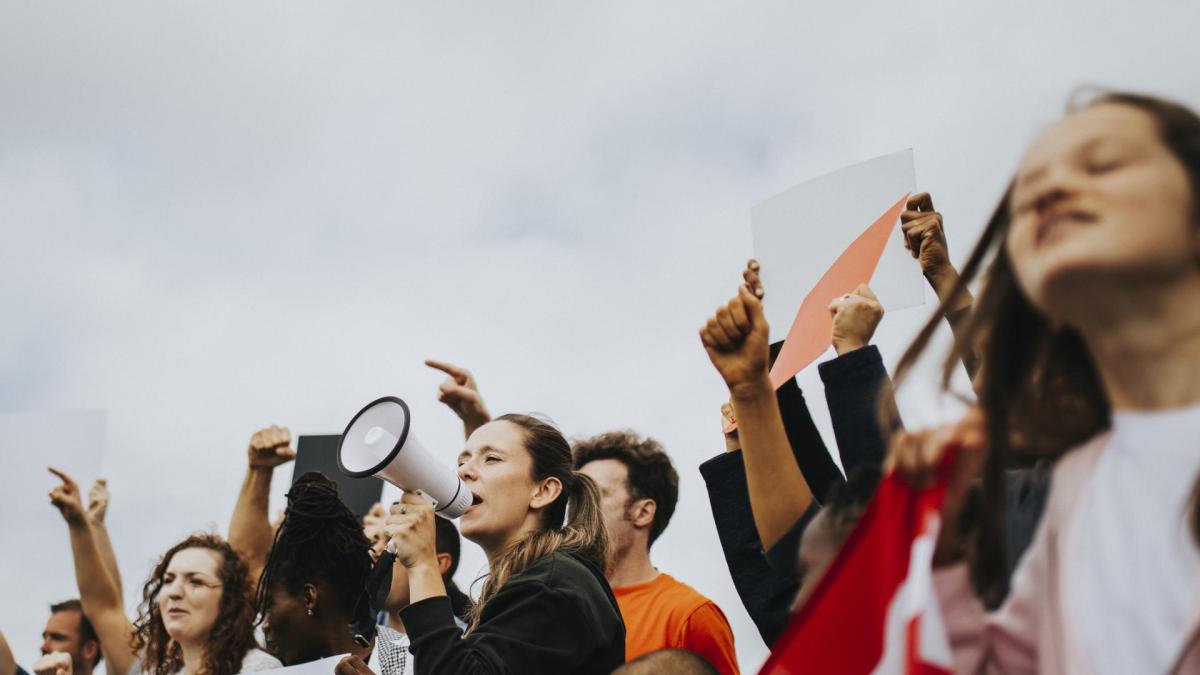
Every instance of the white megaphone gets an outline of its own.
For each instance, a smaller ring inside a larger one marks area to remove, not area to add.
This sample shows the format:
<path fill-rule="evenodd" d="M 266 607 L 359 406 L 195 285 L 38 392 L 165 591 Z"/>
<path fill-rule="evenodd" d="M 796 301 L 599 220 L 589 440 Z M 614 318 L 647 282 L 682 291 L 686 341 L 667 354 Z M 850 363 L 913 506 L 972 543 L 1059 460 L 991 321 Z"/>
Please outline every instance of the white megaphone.
<path fill-rule="evenodd" d="M 473 495 L 454 471 L 437 464 L 413 434 L 409 408 L 400 398 L 387 396 L 372 402 L 356 414 L 345 430 L 339 442 L 337 456 L 339 468 L 345 474 L 354 477 L 377 476 L 407 492 L 419 491 L 432 501 L 437 514 L 447 518 L 458 518 L 472 505 Z"/>

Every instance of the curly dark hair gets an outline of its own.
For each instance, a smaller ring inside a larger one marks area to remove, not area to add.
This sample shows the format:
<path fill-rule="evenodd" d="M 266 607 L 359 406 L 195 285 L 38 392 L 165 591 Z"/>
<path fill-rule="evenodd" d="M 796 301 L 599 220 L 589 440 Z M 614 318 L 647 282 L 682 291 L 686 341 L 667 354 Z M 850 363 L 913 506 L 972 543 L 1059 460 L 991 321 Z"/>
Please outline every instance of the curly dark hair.
<path fill-rule="evenodd" d="M 239 673 L 246 653 L 256 645 L 254 635 L 254 609 L 251 601 L 249 572 L 245 563 L 223 538 L 214 534 L 194 534 L 171 548 L 163 555 L 143 588 L 143 596 L 131 641 L 134 650 L 143 654 L 143 671 L 155 675 L 168 675 L 181 671 L 184 665 L 180 646 L 167 634 L 158 605 L 158 596 L 163 586 L 163 579 L 174 555 L 183 550 L 195 548 L 209 550 L 220 554 L 222 560 L 218 572 L 223 587 L 218 616 L 211 631 L 200 672 L 206 675 L 231 675 Z"/>
<path fill-rule="evenodd" d="M 666 528 L 675 510 L 678 499 L 678 475 L 669 457 L 659 442 L 651 438 L 643 438 L 631 430 L 609 432 L 575 442 L 573 446 L 574 466 L 578 470 L 589 462 L 606 459 L 613 459 L 625 465 L 628 472 L 627 489 L 632 499 L 652 499 L 655 503 L 656 509 L 649 533 L 649 542 L 651 546 Z"/>

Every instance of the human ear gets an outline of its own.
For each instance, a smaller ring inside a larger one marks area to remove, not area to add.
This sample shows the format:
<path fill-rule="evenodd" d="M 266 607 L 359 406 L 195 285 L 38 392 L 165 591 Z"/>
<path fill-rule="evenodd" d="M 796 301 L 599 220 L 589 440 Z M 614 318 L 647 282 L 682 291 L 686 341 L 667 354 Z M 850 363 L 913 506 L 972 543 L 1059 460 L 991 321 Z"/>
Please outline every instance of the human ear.
<path fill-rule="evenodd" d="M 313 584 L 305 584 L 301 593 L 301 603 L 304 607 L 308 616 L 313 616 L 316 612 L 318 607 L 319 593 L 318 588 Z"/>
<path fill-rule="evenodd" d="M 632 522 L 637 527 L 649 527 L 653 522 L 656 512 L 656 502 L 652 499 L 643 499 L 635 502 L 632 515 Z"/>
<path fill-rule="evenodd" d="M 88 640 L 83 644 L 82 655 L 85 661 L 90 662 L 95 660 L 99 651 L 99 643 L 95 640 Z"/>
<path fill-rule="evenodd" d="M 535 484 L 530 504 L 531 509 L 541 509 L 550 505 L 561 495 L 563 488 L 561 480 L 555 477 L 549 477 Z"/>
<path fill-rule="evenodd" d="M 444 576 L 450 568 L 452 561 L 451 554 L 442 552 L 436 554 L 436 557 L 438 565 L 439 574 Z"/>

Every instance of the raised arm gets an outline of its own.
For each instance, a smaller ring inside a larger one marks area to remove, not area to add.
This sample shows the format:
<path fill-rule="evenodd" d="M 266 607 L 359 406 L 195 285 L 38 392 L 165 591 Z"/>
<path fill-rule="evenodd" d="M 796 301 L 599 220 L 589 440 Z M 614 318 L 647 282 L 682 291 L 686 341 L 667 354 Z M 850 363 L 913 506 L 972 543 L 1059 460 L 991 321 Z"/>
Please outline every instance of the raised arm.
<path fill-rule="evenodd" d="M 763 547 L 770 549 L 799 521 L 814 500 L 809 486 L 795 460 L 784 427 L 774 389 L 768 375 L 768 329 L 760 300 L 762 289 L 758 282 L 757 261 L 750 261 L 746 273 L 747 283 L 739 287 L 737 296 L 719 309 L 700 331 L 701 340 L 710 359 L 728 386 L 746 467 L 746 478 L 754 520 Z"/>
<path fill-rule="evenodd" d="M 12 652 L 2 631 L 0 631 L 0 675 L 14 675 L 17 671 L 18 667 Z"/>
<path fill-rule="evenodd" d="M 843 469 L 847 475 L 860 465 L 881 465 L 885 457 L 887 439 L 894 429 L 881 427 L 880 403 L 891 408 L 890 420 L 899 421 L 890 381 L 878 349 L 869 344 L 884 311 L 873 292 L 865 285 L 860 285 L 856 290 L 833 301 L 830 306 L 833 320 L 832 345 L 838 355 L 835 359 L 819 364 L 819 372 L 825 387 L 825 395 Z"/>
<path fill-rule="evenodd" d="M 291 435 L 287 428 L 272 426 L 254 433 L 248 447 L 248 469 L 230 522 L 228 542 L 244 559 L 250 571 L 252 584 L 256 584 L 274 540 L 274 530 L 268 517 L 269 497 L 273 471 L 277 466 L 293 460 L 297 453 L 290 447 Z"/>
<path fill-rule="evenodd" d="M 435 360 L 426 360 L 425 365 L 448 374 L 446 378 L 439 387 L 438 400 L 451 408 L 463 423 L 465 437 L 469 438 L 476 429 L 492 419 L 479 392 L 476 382 L 470 371 L 455 365 Z"/>
<path fill-rule="evenodd" d="M 78 486 L 69 475 L 51 467 L 50 471 L 63 482 L 49 493 L 51 501 L 59 510 L 68 526 L 77 583 L 84 614 L 95 628 L 104 656 L 109 660 L 107 668 L 112 673 L 127 673 L 136 658 L 130 643 L 134 629 L 124 612 L 121 595 L 105 564 L 90 521 L 85 513 Z"/>
<path fill-rule="evenodd" d="M 725 432 L 725 451 L 701 464 L 699 468 L 707 490 L 714 522 L 731 578 L 743 605 L 758 629 L 765 644 L 772 645 L 787 624 L 791 605 L 799 586 L 798 580 L 772 567 L 764 556 L 755 525 L 746 484 L 745 469 L 736 430 Z M 726 403 L 721 406 L 723 430 L 734 421 L 731 404 Z"/>
<path fill-rule="evenodd" d="M 949 324 L 960 347 L 959 356 L 969 376 L 973 381 L 978 367 L 978 356 L 973 346 L 963 345 L 963 329 L 973 303 L 973 296 L 965 289 L 958 297 L 950 298 L 959 279 L 959 273 L 950 261 L 942 214 L 935 210 L 929 193 L 919 193 L 911 196 L 901 216 L 901 225 L 905 240 L 905 246 L 919 262 L 925 278 L 943 304 L 949 300 L 944 316 Z"/>
<path fill-rule="evenodd" d="M 106 568 L 116 586 L 119 595 L 123 597 L 123 586 L 117 561 L 106 525 L 106 514 L 110 496 L 106 480 L 99 477 L 93 484 L 88 495 L 87 517 L 90 521 Z"/>

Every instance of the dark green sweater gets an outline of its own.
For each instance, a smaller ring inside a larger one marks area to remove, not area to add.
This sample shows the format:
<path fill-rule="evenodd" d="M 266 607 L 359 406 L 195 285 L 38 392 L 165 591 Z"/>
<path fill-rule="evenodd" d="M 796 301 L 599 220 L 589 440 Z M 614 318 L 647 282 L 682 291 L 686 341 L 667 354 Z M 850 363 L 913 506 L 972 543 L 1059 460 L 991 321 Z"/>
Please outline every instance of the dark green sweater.
<path fill-rule="evenodd" d="M 414 658 L 415 675 L 493 674 L 506 673 L 527 675 L 571 673 L 606 675 L 625 661 L 625 629 L 616 600 L 600 569 L 575 555 L 558 552 L 540 559 L 519 575 L 512 577 L 485 605 L 478 628 L 464 637 L 455 623 L 448 597 L 432 597 L 413 604 L 401 612 Z"/>

